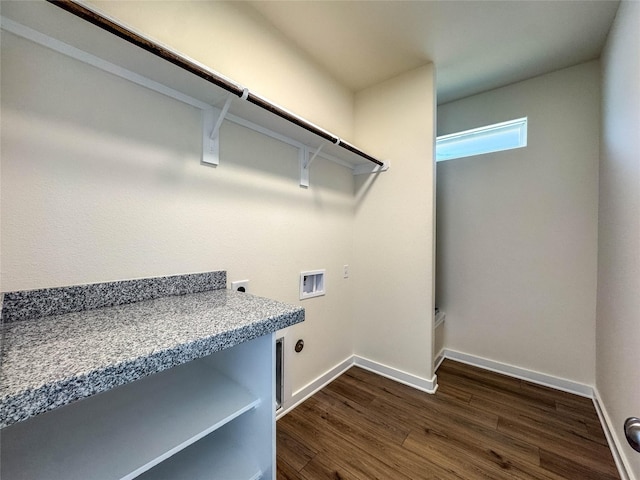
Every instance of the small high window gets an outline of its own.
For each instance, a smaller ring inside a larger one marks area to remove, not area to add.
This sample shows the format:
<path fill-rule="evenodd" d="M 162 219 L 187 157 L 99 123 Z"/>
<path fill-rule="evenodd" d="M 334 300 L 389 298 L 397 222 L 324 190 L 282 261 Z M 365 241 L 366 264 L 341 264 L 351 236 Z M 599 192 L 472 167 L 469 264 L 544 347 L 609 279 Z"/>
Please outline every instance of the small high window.
<path fill-rule="evenodd" d="M 442 161 L 523 147 L 527 146 L 527 117 L 518 119 L 437 137 L 436 142 L 436 161 Z"/>

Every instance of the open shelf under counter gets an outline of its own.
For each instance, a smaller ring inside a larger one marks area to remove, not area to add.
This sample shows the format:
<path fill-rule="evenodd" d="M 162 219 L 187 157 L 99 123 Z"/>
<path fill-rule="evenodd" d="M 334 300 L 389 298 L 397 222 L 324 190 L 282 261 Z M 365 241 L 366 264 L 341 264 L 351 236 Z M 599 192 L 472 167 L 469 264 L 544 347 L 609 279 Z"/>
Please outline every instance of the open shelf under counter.
<path fill-rule="evenodd" d="M 226 284 L 226 272 L 209 273 L 5 293 L 3 309 L 3 343 L 0 379 L 0 411 L 4 427 L 0 431 L 0 477 L 4 480 L 118 480 L 138 478 L 174 478 L 275 479 L 275 331 L 305 320 L 303 308 L 220 288 Z"/>
<path fill-rule="evenodd" d="M 238 439 L 233 425 L 225 426 L 185 449 L 136 478 L 140 480 L 226 480 L 235 479 L 258 480 L 263 478 L 263 472 L 254 460 L 248 447 L 243 441 Z"/>
<path fill-rule="evenodd" d="M 201 359 L 159 373 L 6 428 L 2 432 L 2 472 L 4 478 L 57 479 L 83 478 L 102 479 L 132 479 L 246 412 L 260 404 L 261 399 L 214 369 Z"/>

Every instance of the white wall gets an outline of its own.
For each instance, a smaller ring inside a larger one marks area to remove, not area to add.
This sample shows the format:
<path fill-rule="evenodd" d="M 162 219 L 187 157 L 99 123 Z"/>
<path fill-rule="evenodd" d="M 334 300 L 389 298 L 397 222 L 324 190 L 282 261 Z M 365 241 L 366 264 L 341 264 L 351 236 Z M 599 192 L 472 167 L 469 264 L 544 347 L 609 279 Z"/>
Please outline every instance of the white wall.
<path fill-rule="evenodd" d="M 353 125 L 353 93 L 320 68 L 258 13 L 244 2 L 200 1 L 153 1 L 89 0 L 91 5 L 159 41 L 204 64 L 255 92 L 332 132 L 347 140 L 352 139 Z"/>
<path fill-rule="evenodd" d="M 327 268 L 327 296 L 300 302 L 306 308 L 306 321 L 288 331 L 291 388 L 295 390 L 352 354 L 351 336 L 343 333 L 351 318 L 352 283 L 342 278 L 342 265 L 353 263 L 354 179 L 349 169 L 318 159 L 311 168 L 311 188 L 302 190 L 298 183 L 298 155 L 296 149 L 233 124 L 222 125 L 221 165 L 215 169 L 200 165 L 201 138 L 200 111 L 3 32 L 2 38 L 1 117 L 1 290 L 7 291 L 226 269 L 230 280 L 250 278 L 250 292 L 291 303 L 298 303 L 299 271 Z M 305 338 L 305 349 L 300 355 L 292 352 L 296 338 Z"/>
<path fill-rule="evenodd" d="M 595 303 L 596 283 L 599 108 L 599 63 L 590 62 L 447 104 L 438 107 L 438 135 L 522 117 L 528 116 L 528 144 L 526 148 L 442 162 L 437 164 L 437 305 L 446 312 L 445 348 L 588 385 L 595 384 Z"/>
<path fill-rule="evenodd" d="M 640 417 L 640 383 L 638 379 L 638 366 L 640 362 L 640 83 L 640 2 L 622 1 L 602 58 L 603 85 L 602 130 L 600 172 L 599 238 L 596 350 L 597 368 L 596 385 L 620 449 L 631 475 L 640 478 L 640 454 L 632 450 L 625 440 L 622 426 L 626 417 Z"/>
<path fill-rule="evenodd" d="M 432 354 L 430 349 L 432 212 L 431 140 L 433 129 L 433 83 L 431 67 L 409 74 L 406 79 L 381 87 L 380 92 L 391 99 L 393 86 L 417 89 L 416 106 L 410 117 L 427 122 L 411 133 L 408 148 L 388 148 L 369 135 L 371 119 L 367 118 L 357 145 L 372 153 L 400 159 L 393 182 L 407 182 L 407 189 L 418 194 L 421 202 L 402 227 L 419 253 L 398 256 L 402 263 L 391 265 L 382 258 L 355 256 L 356 206 L 369 213 L 368 203 L 383 203 L 386 218 L 403 207 L 396 196 L 403 192 L 402 184 L 379 181 L 364 194 L 348 169 L 319 159 L 311 166 L 311 188 L 299 188 L 297 150 L 228 122 L 221 129 L 221 165 L 214 169 L 200 165 L 201 136 L 200 111 L 3 32 L 1 76 L 1 228 L 0 239 L 1 291 L 7 291 L 226 269 L 230 280 L 249 278 L 251 293 L 298 304 L 299 271 L 326 268 L 326 296 L 305 300 L 306 321 L 287 330 L 290 390 L 296 392 L 354 353 L 353 320 L 358 301 L 386 315 L 376 317 L 375 326 L 400 313 L 417 325 L 394 336 L 394 342 L 366 351 L 373 361 L 387 361 L 386 349 L 405 351 L 398 365 L 429 379 Z M 226 2 L 106 2 L 99 5 L 145 32 L 347 139 L 354 130 L 354 96 L 318 68 L 245 5 Z M 405 249 L 405 238 L 389 232 L 376 215 L 362 213 L 360 223 L 387 248 Z M 394 286 L 403 281 L 405 268 L 418 275 L 409 293 L 425 289 L 425 296 L 409 307 L 411 300 Z M 365 288 L 353 299 L 363 271 L 383 275 L 387 283 Z M 30 8 L 31 2 L 2 3 L 3 14 L 13 8 Z M 357 338 L 369 336 L 371 325 L 361 323 Z M 297 338 L 306 340 L 303 353 L 292 352 Z M 395 128 L 385 142 L 393 144 L 402 131 Z M 352 265 L 352 277 L 343 280 L 342 266 Z M 378 294 L 392 284 L 392 295 Z M 405 162 L 419 168 L 402 168 Z"/>
<path fill-rule="evenodd" d="M 355 353 L 428 381 L 432 380 L 433 287 L 434 153 L 434 70 L 432 64 L 404 74 L 358 93 L 356 97 L 356 141 L 368 145 L 383 158 L 391 160 L 391 170 L 378 176 L 359 178 L 356 185 L 358 198 L 356 209 L 353 278 L 355 282 L 355 339 Z"/>

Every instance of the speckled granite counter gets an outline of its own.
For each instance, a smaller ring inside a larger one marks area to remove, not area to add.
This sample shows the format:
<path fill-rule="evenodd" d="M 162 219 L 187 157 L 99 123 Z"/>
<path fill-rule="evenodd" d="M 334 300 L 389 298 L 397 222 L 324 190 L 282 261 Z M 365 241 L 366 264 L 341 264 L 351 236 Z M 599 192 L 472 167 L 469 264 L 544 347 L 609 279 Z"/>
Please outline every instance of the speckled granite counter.
<path fill-rule="evenodd" d="M 0 422 L 2 427 L 152 374 L 295 324 L 304 320 L 304 308 L 223 289 L 185 293 L 185 289 L 166 293 L 173 296 L 162 297 L 122 304 L 118 301 L 110 301 L 111 306 L 42 317 L 3 323 L 2 360 L 0 375 Z"/>

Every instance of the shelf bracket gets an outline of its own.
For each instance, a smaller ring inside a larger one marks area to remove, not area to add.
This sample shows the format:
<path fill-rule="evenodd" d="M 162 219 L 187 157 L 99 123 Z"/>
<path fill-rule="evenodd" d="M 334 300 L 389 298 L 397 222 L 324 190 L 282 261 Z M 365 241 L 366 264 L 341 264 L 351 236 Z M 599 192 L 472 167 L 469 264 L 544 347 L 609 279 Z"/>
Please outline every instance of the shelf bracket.
<path fill-rule="evenodd" d="M 203 110 L 202 115 L 203 134 L 202 159 L 203 164 L 215 166 L 219 165 L 219 153 L 220 141 L 219 134 L 220 128 L 226 116 L 234 96 L 230 93 L 226 99 L 224 106 L 220 109 L 213 107 Z"/>
<path fill-rule="evenodd" d="M 367 164 L 357 165 L 353 170 L 353 175 L 369 174 L 383 172 L 389 170 L 390 165 L 389 161 L 384 161 L 382 166 L 375 164 Z"/>
<path fill-rule="evenodd" d="M 311 152 L 309 151 L 309 147 L 303 146 L 299 151 L 300 177 L 300 186 L 305 188 L 309 187 L 309 170 L 312 163 L 316 158 L 322 149 L 325 144 L 323 142 L 315 151 L 311 157 L 309 156 Z"/>

